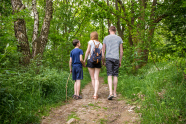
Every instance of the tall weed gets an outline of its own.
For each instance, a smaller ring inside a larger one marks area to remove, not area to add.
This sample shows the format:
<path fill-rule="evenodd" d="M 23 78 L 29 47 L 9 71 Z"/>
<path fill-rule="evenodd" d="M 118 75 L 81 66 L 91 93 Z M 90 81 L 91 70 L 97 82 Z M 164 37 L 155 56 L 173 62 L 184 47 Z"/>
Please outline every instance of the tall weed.
<path fill-rule="evenodd" d="M 41 69 L 39 74 L 33 73 L 34 71 L 30 68 L 31 69 L 27 71 L 21 70 L 13 71 L 7 70 L 0 74 L 0 123 L 10 124 L 19 123 L 38 123 L 40 120 L 42 115 L 46 113 L 46 111 L 47 107 L 52 105 L 66 100 L 66 85 L 69 74 L 68 72 L 60 70 L 45 68 Z M 74 89 L 73 88 L 74 82 L 70 79 L 68 82 L 68 97 L 71 97 L 73 93 Z M 84 71 L 84 79 L 86 79 L 82 81 L 82 88 L 87 83 L 88 83 L 90 79 L 88 75 L 90 75 Z"/>
<path fill-rule="evenodd" d="M 134 75 L 122 74 L 122 72 L 120 72 L 118 85 L 118 92 L 119 92 L 130 101 L 132 105 L 137 103 L 139 109 L 135 109 L 140 113 L 142 113 L 142 118 L 141 122 L 149 124 L 150 123 L 186 123 L 186 83 L 184 79 L 183 81 L 183 76 L 182 72 L 178 71 L 177 67 L 175 66 L 175 62 L 167 62 L 165 63 L 158 63 L 157 66 L 159 67 L 160 71 L 158 71 L 156 67 L 152 64 L 149 64 L 139 70 L 138 74 L 135 77 Z"/>

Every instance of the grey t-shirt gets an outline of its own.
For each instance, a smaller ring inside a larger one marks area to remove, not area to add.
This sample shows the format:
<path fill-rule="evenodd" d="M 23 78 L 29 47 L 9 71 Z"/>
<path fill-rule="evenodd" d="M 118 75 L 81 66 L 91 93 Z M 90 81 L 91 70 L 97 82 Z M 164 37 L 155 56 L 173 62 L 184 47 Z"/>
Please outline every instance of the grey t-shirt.
<path fill-rule="evenodd" d="M 116 35 L 112 34 L 113 35 L 109 35 L 104 38 L 103 43 L 104 44 L 106 45 L 106 58 L 111 58 L 120 60 L 119 59 L 119 48 L 120 44 L 124 43 L 123 42 L 121 38 L 122 37 L 120 37 Z"/>
<path fill-rule="evenodd" d="M 95 47 L 95 45 L 98 45 L 99 44 L 99 48 L 102 49 L 102 44 L 99 42 L 94 40 L 90 40 L 88 43 L 88 44 L 90 44 L 91 48 L 90 48 L 90 53 L 92 56 L 93 51 Z M 88 55 L 88 59 L 90 59 L 90 55 Z M 95 45 L 94 44 L 95 43 Z M 93 41 L 94 41 L 94 42 Z M 100 44 L 99 43 L 100 43 Z"/>

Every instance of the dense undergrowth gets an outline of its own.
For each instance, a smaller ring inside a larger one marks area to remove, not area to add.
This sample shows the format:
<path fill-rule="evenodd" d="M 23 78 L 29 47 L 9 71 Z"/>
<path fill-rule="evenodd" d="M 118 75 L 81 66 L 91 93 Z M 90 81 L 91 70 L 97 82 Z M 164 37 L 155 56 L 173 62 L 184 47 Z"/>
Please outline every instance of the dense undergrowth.
<path fill-rule="evenodd" d="M 69 74 L 69 72 L 64 71 L 60 70 L 52 69 L 47 68 L 40 70 L 39 74 L 35 74 L 35 71 L 31 69 L 27 69 L 27 71 L 23 70 L 22 71 L 13 69 L 15 70 L 5 70 L 0 73 L 0 123 L 8 124 L 23 123 L 39 123 L 43 115 L 47 114 L 51 107 L 54 106 L 58 105 L 63 104 L 66 99 L 66 85 Z M 68 97 L 72 97 L 74 89 L 73 88 L 73 83 L 74 83 L 70 77 L 70 79 L 68 83 Z M 81 84 L 82 88 L 88 83 L 90 79 L 89 77 L 89 73 L 85 71 L 84 72 L 84 79 Z"/>
<path fill-rule="evenodd" d="M 141 113 L 141 115 L 142 119 L 140 120 L 142 124 L 149 124 L 162 123 L 167 124 L 182 123 L 186 123 L 186 82 L 183 76 L 183 74 L 181 70 L 180 72 L 175 63 L 176 62 L 167 62 L 165 63 L 158 63 L 157 66 L 160 70 L 159 72 L 154 65 L 155 64 L 149 64 L 144 67 L 138 71 L 139 72 L 135 75 L 129 74 L 131 75 L 129 75 L 123 72 L 122 67 L 120 70 L 119 80 L 117 89 L 122 95 L 123 96 L 128 99 L 129 103 L 132 104 L 136 105 L 135 111 Z"/>

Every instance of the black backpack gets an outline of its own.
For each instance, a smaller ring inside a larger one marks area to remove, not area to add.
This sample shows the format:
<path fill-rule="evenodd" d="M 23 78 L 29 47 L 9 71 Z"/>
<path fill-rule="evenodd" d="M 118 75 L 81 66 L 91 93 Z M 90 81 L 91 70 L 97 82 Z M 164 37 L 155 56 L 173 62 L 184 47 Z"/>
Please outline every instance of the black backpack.
<path fill-rule="evenodd" d="M 99 45 L 100 43 L 96 45 L 95 44 L 95 42 L 93 41 L 95 46 L 93 51 L 92 55 L 90 55 L 90 62 L 94 63 L 95 64 L 99 64 L 97 63 L 101 62 L 102 55 L 101 48 L 100 50 Z"/>

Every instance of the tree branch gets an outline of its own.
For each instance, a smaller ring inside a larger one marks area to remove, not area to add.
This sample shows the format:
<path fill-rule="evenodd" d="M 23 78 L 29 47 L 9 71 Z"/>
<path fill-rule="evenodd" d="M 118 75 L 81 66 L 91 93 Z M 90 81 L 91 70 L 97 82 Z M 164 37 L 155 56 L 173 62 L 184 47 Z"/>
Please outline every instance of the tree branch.
<path fill-rule="evenodd" d="M 158 23 L 159 22 L 164 18 L 168 16 L 167 14 L 164 14 L 160 16 L 155 20 L 154 19 L 154 23 Z"/>
<path fill-rule="evenodd" d="M 44 47 L 45 49 L 46 44 L 48 41 L 48 35 L 50 26 L 50 22 L 52 18 L 53 8 L 53 4 L 52 0 L 46 0 L 45 16 L 41 31 L 41 34 L 39 38 L 35 38 L 37 39 L 33 42 L 36 42 L 36 47 L 34 47 L 32 55 L 34 57 L 39 54 L 40 54 L 41 57 L 44 51 Z"/>
<path fill-rule="evenodd" d="M 108 11 L 114 15 L 119 17 L 123 19 L 130 25 L 128 20 L 124 17 L 118 14 L 114 13 L 114 12 L 109 10 L 98 3 L 97 0 L 93 0 L 96 4 L 106 11 Z"/>
<path fill-rule="evenodd" d="M 36 0 L 32 0 L 32 8 L 34 16 L 34 27 L 33 31 L 32 42 L 34 42 L 34 41 L 38 36 L 39 22 L 39 18 L 36 6 Z"/>
<path fill-rule="evenodd" d="M 84 17 L 78 29 L 74 35 L 75 37 L 76 35 L 80 29 L 82 24 L 86 17 Z"/>

